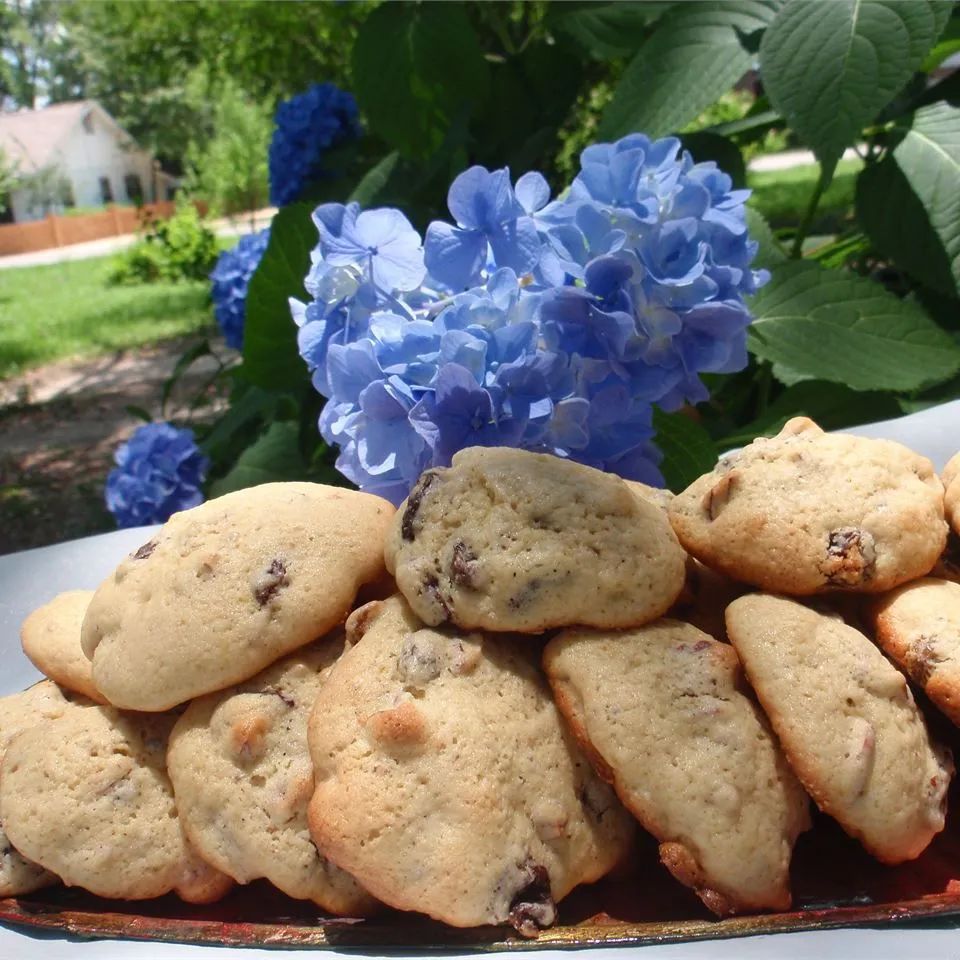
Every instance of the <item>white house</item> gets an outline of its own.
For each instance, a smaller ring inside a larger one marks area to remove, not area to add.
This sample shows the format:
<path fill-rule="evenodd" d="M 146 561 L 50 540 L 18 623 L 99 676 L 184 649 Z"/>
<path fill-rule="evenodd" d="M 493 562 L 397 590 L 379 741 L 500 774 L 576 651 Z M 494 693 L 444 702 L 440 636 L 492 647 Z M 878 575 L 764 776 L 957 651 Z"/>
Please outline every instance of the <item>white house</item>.
<path fill-rule="evenodd" d="M 176 183 L 175 179 L 161 171 L 151 155 L 137 144 L 95 100 L 83 100 L 56 104 L 37 110 L 23 110 L 11 113 L 0 113 L 0 148 L 25 182 L 10 194 L 4 219 L 19 222 L 39 219 L 50 213 L 61 213 L 69 207 L 99 207 L 112 202 L 123 204 L 168 199 Z"/>

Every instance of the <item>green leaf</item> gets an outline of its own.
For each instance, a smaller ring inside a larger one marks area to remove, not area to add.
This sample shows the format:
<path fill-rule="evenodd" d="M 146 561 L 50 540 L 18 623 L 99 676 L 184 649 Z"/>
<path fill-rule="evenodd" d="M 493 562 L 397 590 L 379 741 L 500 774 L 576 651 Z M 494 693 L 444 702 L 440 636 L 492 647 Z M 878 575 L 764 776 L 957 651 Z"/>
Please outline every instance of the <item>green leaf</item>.
<path fill-rule="evenodd" d="M 930 73 L 938 67 L 949 57 L 960 50 L 960 17 L 952 17 L 949 21 L 939 40 L 926 57 L 921 66 L 921 70 L 926 73 Z"/>
<path fill-rule="evenodd" d="M 553 16 L 549 17 L 557 29 L 569 35 L 594 59 L 607 60 L 619 58 L 633 53 L 645 37 L 650 24 L 663 14 L 673 4 L 666 2 L 624 2 L 612 3 L 591 3 L 568 12 L 566 3 L 554 5 L 549 9 Z"/>
<path fill-rule="evenodd" d="M 463 5 L 453 3 L 410 4 L 395 2 L 379 5 L 363 22 L 353 50 L 352 69 L 354 88 L 361 109 L 378 135 L 409 156 L 427 157 L 438 148 L 452 119 L 466 106 L 471 108 L 485 100 L 489 90 L 489 69 Z"/>
<path fill-rule="evenodd" d="M 668 414 L 655 407 L 652 415 L 656 434 L 654 442 L 664 455 L 660 467 L 667 485 L 672 491 L 679 493 L 705 472 L 709 472 L 716 464 L 719 455 L 716 445 L 704 428 L 698 422 L 683 414 Z"/>
<path fill-rule="evenodd" d="M 269 482 L 309 479 L 309 472 L 300 451 L 298 423 L 291 421 L 275 421 L 260 438 L 242 453 L 232 470 L 211 486 L 210 497 L 217 497 L 233 491 Z"/>
<path fill-rule="evenodd" d="M 378 197 L 389 182 L 397 167 L 400 157 L 398 151 L 392 151 L 385 156 L 374 166 L 368 170 L 354 188 L 347 202 L 356 202 L 366 208 L 374 205 Z"/>
<path fill-rule="evenodd" d="M 862 129 L 903 88 L 920 65 L 945 24 L 944 11 L 950 5 L 939 0 L 793 0 L 780 10 L 764 35 L 760 49 L 760 67 L 766 92 L 773 104 L 814 152 L 827 172 L 831 175 L 845 148 L 859 135 Z"/>
<path fill-rule="evenodd" d="M 788 260 L 787 254 L 776 239 L 768 223 L 761 213 L 747 204 L 745 209 L 747 226 L 750 238 L 758 243 L 759 247 L 752 265 L 754 269 L 766 268 L 770 269 Z"/>
<path fill-rule="evenodd" d="M 790 419 L 797 416 L 808 416 L 826 430 L 841 429 L 852 425 L 899 416 L 900 405 L 895 395 L 878 392 L 857 392 L 841 384 L 818 380 L 808 380 L 787 388 L 769 405 L 762 415 L 736 432 L 720 440 L 718 445 L 724 450 L 745 445 L 758 436 L 772 436 Z"/>
<path fill-rule="evenodd" d="M 146 423 L 149 423 L 153 421 L 153 415 L 147 410 L 139 405 L 125 405 L 124 410 L 130 415 Z"/>
<path fill-rule="evenodd" d="M 748 34 L 765 27 L 772 19 L 778 3 L 755 0 L 737 0 L 730 2 L 704 1 L 679 4 L 665 15 L 626 69 L 617 87 L 614 97 L 602 116 L 599 133 L 600 139 L 615 138 L 634 132 L 642 132 L 652 137 L 660 137 L 685 126 L 729 89 L 751 66 L 751 56 L 741 43 L 740 34 Z"/>
<path fill-rule="evenodd" d="M 854 390 L 913 391 L 942 382 L 960 370 L 960 347 L 913 302 L 900 300 L 869 279 L 838 271 L 826 270 L 808 261 L 778 266 L 770 283 L 752 298 L 750 306 L 755 319 L 748 332 L 748 347 L 756 356 L 775 363 L 774 373 L 782 380 L 819 379 L 845 384 Z"/>
<path fill-rule="evenodd" d="M 714 161 L 718 167 L 731 177 L 734 187 L 738 189 L 746 187 L 746 168 L 741 151 L 735 143 L 727 138 L 709 131 L 698 131 L 678 134 L 685 149 L 689 151 L 695 162 Z"/>
<path fill-rule="evenodd" d="M 257 421 L 271 418 L 275 413 L 279 399 L 279 395 L 252 385 L 242 384 L 242 388 L 235 391 L 228 408 L 207 433 L 200 445 L 204 451 L 215 463 L 219 463 L 229 452 L 237 435 L 248 429 L 253 429 Z"/>
<path fill-rule="evenodd" d="M 305 302 L 308 298 L 302 282 L 310 267 L 310 252 L 317 242 L 317 233 L 311 219 L 312 205 L 299 203 L 282 208 L 273 219 L 268 246 L 249 285 L 246 304 L 242 374 L 247 381 L 269 390 L 288 391 L 309 380 L 307 369 L 297 350 L 297 329 L 292 318 L 288 300 L 292 297 Z"/>
<path fill-rule="evenodd" d="M 881 162 L 865 169 L 858 179 L 856 195 L 857 218 L 878 250 L 925 285 L 942 294 L 955 295 L 960 289 L 960 109 L 940 102 L 919 110 L 902 140 Z"/>

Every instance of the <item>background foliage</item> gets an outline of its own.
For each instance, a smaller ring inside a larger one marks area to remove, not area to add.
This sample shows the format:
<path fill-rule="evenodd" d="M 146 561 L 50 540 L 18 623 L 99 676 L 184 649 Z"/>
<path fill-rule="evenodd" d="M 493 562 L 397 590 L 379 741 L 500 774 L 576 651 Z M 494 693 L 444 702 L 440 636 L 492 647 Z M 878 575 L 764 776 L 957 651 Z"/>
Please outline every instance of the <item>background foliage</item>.
<path fill-rule="evenodd" d="M 262 264 L 250 284 L 243 360 L 225 373 L 232 404 L 220 421 L 198 426 L 217 492 L 276 475 L 337 479 L 315 427 L 320 404 L 298 354 L 286 299 L 300 296 L 316 235 L 309 213 L 319 199 L 399 206 L 421 232 L 443 209 L 450 179 L 470 164 L 542 171 L 556 191 L 569 183 L 580 148 L 639 129 L 653 137 L 677 133 L 697 160 L 714 159 L 743 185 L 747 160 L 763 150 L 786 145 L 811 149 L 818 160 L 816 178 L 780 179 L 772 197 L 761 187 L 751 201 L 751 228 L 772 281 L 753 299 L 749 366 L 739 374 L 712 377 L 711 400 L 681 414 L 657 417 L 665 474 L 672 487 L 682 486 L 723 450 L 777 429 L 788 417 L 804 412 L 831 428 L 896 415 L 960 395 L 960 76 L 942 63 L 960 49 L 960 20 L 951 0 L 697 0 L 689 2 L 530 2 L 310 4 L 186 2 L 8 3 L 3 14 L 11 25 L 0 80 L 4 94 L 18 103 L 83 94 L 96 97 L 175 171 L 193 167 L 196 184 L 219 168 L 255 166 L 263 125 L 277 101 L 328 79 L 357 95 L 365 137 L 336 158 L 336 174 L 277 216 Z M 224 209 L 253 202 L 243 188 L 222 192 Z"/>

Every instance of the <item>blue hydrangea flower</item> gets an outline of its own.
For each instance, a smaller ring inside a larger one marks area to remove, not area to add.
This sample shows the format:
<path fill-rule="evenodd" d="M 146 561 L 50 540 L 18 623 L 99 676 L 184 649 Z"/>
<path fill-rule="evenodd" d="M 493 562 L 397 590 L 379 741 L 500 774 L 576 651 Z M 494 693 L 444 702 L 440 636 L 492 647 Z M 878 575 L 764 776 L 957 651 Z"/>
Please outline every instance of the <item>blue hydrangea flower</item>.
<path fill-rule="evenodd" d="M 323 159 L 327 150 L 340 143 L 360 136 L 358 109 L 353 95 L 341 90 L 331 83 L 321 83 L 279 104 L 275 116 L 275 129 L 269 151 L 270 198 L 273 205 L 280 206 L 295 202 L 308 184 L 324 177 Z"/>
<path fill-rule="evenodd" d="M 731 190 L 731 180 L 711 163 L 696 164 L 674 137 L 653 141 L 639 134 L 584 150 L 579 174 L 567 192 L 552 202 L 545 178 L 531 171 L 512 184 L 509 171 L 472 167 L 453 181 L 447 202 L 455 223 L 432 222 L 421 250 L 419 237 L 399 210 L 360 211 L 356 205 L 323 205 L 313 215 L 320 236 L 306 284 L 312 302 L 292 304 L 300 348 L 318 390 L 329 399 L 319 422 L 323 437 L 341 448 L 337 467 L 362 488 L 400 502 L 424 468 L 448 464 L 456 451 L 470 445 L 505 445 L 554 454 L 649 483 L 661 482 L 652 421 L 653 404 L 670 411 L 708 398 L 700 374 L 733 372 L 746 364 L 746 328 L 751 319 L 743 298 L 766 280 L 750 267 L 757 248 L 747 234 L 743 205 L 748 192 Z"/>
<path fill-rule="evenodd" d="M 269 242 L 269 227 L 257 233 L 242 236 L 234 247 L 221 253 L 210 276 L 212 284 L 211 293 L 216 319 L 228 345 L 237 350 L 242 350 L 247 290 L 250 280 L 256 270 Z"/>
<path fill-rule="evenodd" d="M 120 528 L 165 522 L 173 513 L 199 505 L 204 499 L 201 487 L 210 463 L 196 445 L 191 429 L 176 429 L 168 422 L 146 424 L 138 428 L 129 440 L 118 447 L 114 455 L 117 466 L 108 475 L 105 491 L 106 504 Z"/>

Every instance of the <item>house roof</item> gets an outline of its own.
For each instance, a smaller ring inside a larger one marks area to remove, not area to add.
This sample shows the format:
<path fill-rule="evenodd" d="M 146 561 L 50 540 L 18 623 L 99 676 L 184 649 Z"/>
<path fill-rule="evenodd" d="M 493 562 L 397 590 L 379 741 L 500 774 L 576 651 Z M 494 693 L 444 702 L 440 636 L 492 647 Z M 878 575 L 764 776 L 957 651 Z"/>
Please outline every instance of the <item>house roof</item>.
<path fill-rule="evenodd" d="M 23 110 L 11 113 L 0 113 L 0 146 L 14 165 L 36 170 L 42 168 L 54 160 L 57 148 L 87 113 L 94 109 L 116 127 L 115 122 L 95 100 L 81 100 L 54 104 L 39 110 Z"/>

